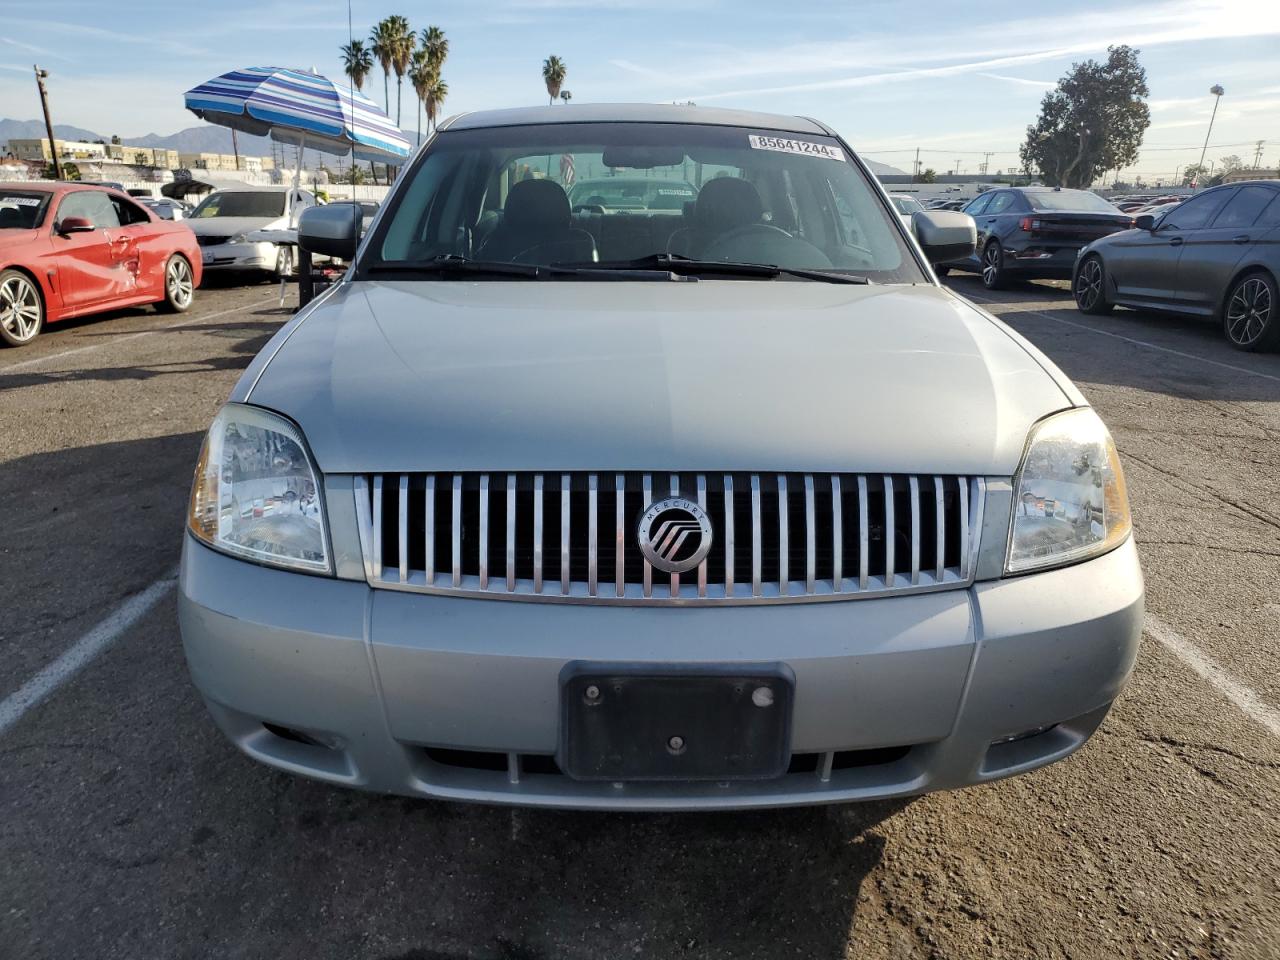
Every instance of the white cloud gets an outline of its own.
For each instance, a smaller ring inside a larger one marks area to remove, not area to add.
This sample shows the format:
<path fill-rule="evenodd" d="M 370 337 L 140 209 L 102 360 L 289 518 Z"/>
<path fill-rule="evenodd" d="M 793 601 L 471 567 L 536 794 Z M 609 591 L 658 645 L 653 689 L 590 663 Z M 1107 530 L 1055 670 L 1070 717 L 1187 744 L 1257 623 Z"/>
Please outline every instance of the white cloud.
<path fill-rule="evenodd" d="M 993 73 L 985 72 L 980 72 L 979 76 L 1006 82 L 1016 85 L 1031 87 L 1039 89 L 1051 89 L 1057 86 L 1056 81 L 1045 81 L 1016 77 Z"/>

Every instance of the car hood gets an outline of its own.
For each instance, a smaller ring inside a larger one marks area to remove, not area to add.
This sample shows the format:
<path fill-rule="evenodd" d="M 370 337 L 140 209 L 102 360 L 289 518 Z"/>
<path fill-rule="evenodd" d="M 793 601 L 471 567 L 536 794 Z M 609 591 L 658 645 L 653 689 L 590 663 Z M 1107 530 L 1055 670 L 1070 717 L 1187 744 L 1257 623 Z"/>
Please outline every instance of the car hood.
<path fill-rule="evenodd" d="M 20 247 L 33 242 L 37 239 L 40 231 L 35 229 L 9 228 L 0 229 L 0 248 L 7 248 Z"/>
<path fill-rule="evenodd" d="M 277 229 L 288 227 L 288 217 L 270 218 L 246 217 L 211 217 L 207 218 L 187 218 L 181 221 L 198 235 L 229 236 L 265 229 Z"/>
<path fill-rule="evenodd" d="M 251 366 L 234 397 L 289 415 L 301 426 L 323 473 L 422 471 L 869 471 L 1009 475 L 1016 469 L 1030 426 L 1041 416 L 1072 405 L 1055 369 L 995 320 L 936 286 L 856 286 L 778 281 L 626 282 L 415 282 L 345 283 L 280 332 Z"/>

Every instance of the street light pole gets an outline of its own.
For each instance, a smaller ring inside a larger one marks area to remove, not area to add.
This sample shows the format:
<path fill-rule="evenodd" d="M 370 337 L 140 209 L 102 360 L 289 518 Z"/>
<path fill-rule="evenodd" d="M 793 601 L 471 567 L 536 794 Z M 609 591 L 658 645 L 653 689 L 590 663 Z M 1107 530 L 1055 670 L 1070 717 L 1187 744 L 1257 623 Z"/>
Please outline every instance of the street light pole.
<path fill-rule="evenodd" d="M 41 69 L 37 65 L 33 65 L 42 107 L 50 149 L 55 180 L 61 180 L 62 176 L 55 136 L 48 104 L 47 93 L 44 81 L 48 75 L 47 71 Z"/>
<path fill-rule="evenodd" d="M 1201 157 L 1197 166 L 1196 181 L 1196 186 L 1199 187 L 1200 177 L 1200 173 L 1203 169 L 1204 156 L 1207 151 L 1207 147 L 1211 134 L 1213 123 L 1216 116 L 1216 111 L 1222 95 L 1224 95 L 1224 89 L 1219 83 L 1211 87 L 1209 92 L 1216 97 L 1210 122 L 1205 139 Z"/>

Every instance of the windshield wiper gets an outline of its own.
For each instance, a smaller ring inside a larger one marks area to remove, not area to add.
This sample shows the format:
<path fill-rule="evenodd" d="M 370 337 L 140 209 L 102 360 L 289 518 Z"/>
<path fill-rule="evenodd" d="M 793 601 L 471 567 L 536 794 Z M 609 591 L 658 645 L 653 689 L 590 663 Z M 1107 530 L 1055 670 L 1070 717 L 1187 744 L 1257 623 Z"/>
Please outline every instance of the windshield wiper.
<path fill-rule="evenodd" d="M 719 274 L 729 276 L 774 279 L 783 275 L 823 282 L 865 285 L 871 282 L 868 278 L 839 272 L 814 269 L 784 267 L 774 264 L 728 261 L 697 260 L 677 254 L 659 253 L 631 260 L 621 261 L 602 261 L 593 267 L 610 270 L 647 269 L 662 269 L 678 274 L 699 275 Z M 583 264 L 573 264 L 580 269 L 592 269 L 593 265 Z"/>
<path fill-rule="evenodd" d="M 599 269 L 595 263 L 584 265 L 544 265 L 494 261 L 474 260 L 455 254 L 446 254 L 419 261 L 396 261 L 377 263 L 368 267 L 369 273 L 388 273 L 427 274 L 447 276 L 468 275 L 492 276 L 540 280 L 562 280 L 567 279 L 635 281 L 640 280 L 665 281 L 686 281 L 697 279 L 665 269 L 648 269 L 640 267 L 613 268 L 603 264 Z"/>

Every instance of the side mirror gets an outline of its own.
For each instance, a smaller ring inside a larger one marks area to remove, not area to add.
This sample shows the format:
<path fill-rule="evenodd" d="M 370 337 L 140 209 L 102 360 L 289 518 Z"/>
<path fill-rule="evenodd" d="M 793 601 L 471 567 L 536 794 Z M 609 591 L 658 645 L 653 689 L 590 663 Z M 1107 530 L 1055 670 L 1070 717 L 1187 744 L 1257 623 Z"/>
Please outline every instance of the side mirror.
<path fill-rule="evenodd" d="M 1144 214 L 1135 218 L 1134 223 L 1134 228 L 1149 231 L 1153 231 L 1155 226 L 1156 219 L 1154 215 L 1150 214 Z"/>
<path fill-rule="evenodd" d="M 73 217 L 67 217 L 60 221 L 57 226 L 57 233 L 64 235 L 68 235 L 76 233 L 91 232 L 97 229 L 91 220 L 83 217 Z"/>
<path fill-rule="evenodd" d="M 933 210 L 915 212 L 912 216 L 912 228 L 927 259 L 932 263 L 966 259 L 974 253 L 977 240 L 977 230 L 975 221 L 970 215 L 956 211 Z"/>
<path fill-rule="evenodd" d="M 360 238 L 362 220 L 361 211 L 358 205 L 353 203 L 332 203 L 321 206 L 312 206 L 303 210 L 298 223 L 298 241 L 302 249 L 314 255 L 328 256 L 348 261 L 354 260 Z"/>

